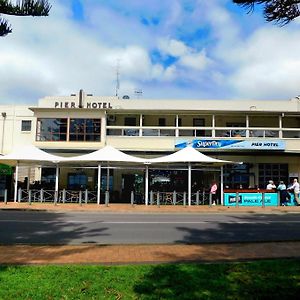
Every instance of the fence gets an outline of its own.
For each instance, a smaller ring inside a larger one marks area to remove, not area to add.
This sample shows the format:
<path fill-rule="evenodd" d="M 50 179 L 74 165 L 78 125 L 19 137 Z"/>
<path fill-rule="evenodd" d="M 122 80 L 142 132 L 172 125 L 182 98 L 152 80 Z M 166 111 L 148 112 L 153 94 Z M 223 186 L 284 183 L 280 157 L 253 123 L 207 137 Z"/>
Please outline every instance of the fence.
<path fill-rule="evenodd" d="M 88 191 L 90 190 L 78 191 L 68 190 L 64 189 L 59 191 L 57 195 L 56 195 L 54 190 L 46 190 L 42 189 L 38 190 L 33 189 L 31 190 L 26 190 L 19 188 L 17 195 L 17 200 L 20 204 L 21 202 L 36 203 L 75 203 L 82 205 L 82 204 L 97 203 L 97 191 Z M 189 205 L 188 200 L 188 196 L 186 192 L 169 192 L 149 191 L 148 204 L 151 205 L 180 205 L 185 206 Z M 220 203 L 214 203 L 212 200 L 212 195 L 203 190 L 191 194 L 191 205 L 197 206 L 202 205 L 207 205 L 211 206 Z M 225 200 L 224 204 L 238 207 L 241 206 L 241 194 L 237 192 L 235 195 L 229 195 L 229 201 L 226 197 L 226 192 L 225 195 Z M 276 199 L 272 204 L 266 201 L 266 194 L 269 196 L 271 194 L 262 192 L 262 198 L 259 204 L 253 205 L 262 207 L 269 206 L 280 206 L 280 197 L 278 192 Z M 145 204 L 144 195 L 132 191 L 130 195 L 130 205 Z M 111 192 L 107 191 L 101 195 L 101 203 L 109 206 Z M 8 194 L 7 190 L 3 190 L 1 194 L 4 203 L 8 203 Z M 253 206 L 252 204 L 247 206 Z"/>

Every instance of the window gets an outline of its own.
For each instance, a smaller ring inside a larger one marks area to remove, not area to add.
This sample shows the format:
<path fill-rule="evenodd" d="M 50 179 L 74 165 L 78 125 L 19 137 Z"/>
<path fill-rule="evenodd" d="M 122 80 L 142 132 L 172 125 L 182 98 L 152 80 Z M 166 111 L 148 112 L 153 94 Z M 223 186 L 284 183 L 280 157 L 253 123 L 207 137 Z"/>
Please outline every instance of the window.
<path fill-rule="evenodd" d="M 228 186 L 230 188 L 238 188 L 241 186 L 244 188 L 248 188 L 249 186 L 251 176 L 253 178 L 254 178 L 254 174 L 250 172 L 250 165 L 246 163 L 245 164 L 241 164 L 225 165 L 224 168 L 224 186 Z"/>
<path fill-rule="evenodd" d="M 54 168 L 42 168 L 41 179 L 42 186 L 46 189 L 53 189 L 55 185 L 56 177 L 56 169 Z"/>
<path fill-rule="evenodd" d="M 205 119 L 201 118 L 193 118 L 193 127 L 204 127 L 205 125 Z M 205 136 L 205 130 L 196 130 L 196 135 L 197 137 L 201 136 Z"/>
<path fill-rule="evenodd" d="M 31 130 L 31 122 L 33 121 L 29 120 L 22 120 L 21 125 L 21 131 L 24 132 L 30 132 Z"/>
<path fill-rule="evenodd" d="M 271 164 L 265 163 L 267 164 L 259 164 L 259 184 L 260 188 L 266 188 L 266 186 L 269 180 L 273 180 L 276 185 L 282 180 L 287 184 L 288 182 L 288 164 Z"/>
<path fill-rule="evenodd" d="M 164 118 L 160 118 L 158 119 L 159 123 L 158 121 L 160 127 L 162 127 L 166 126 L 166 119 Z"/>
<path fill-rule="evenodd" d="M 87 175 L 83 173 L 78 174 L 76 173 L 75 173 L 69 173 L 68 176 L 68 189 L 75 190 L 86 189 L 87 185 L 87 180 L 88 182 Z"/>
<path fill-rule="evenodd" d="M 125 117 L 124 121 L 124 125 L 127 126 L 136 126 L 136 117 Z"/>
<path fill-rule="evenodd" d="M 91 142 L 96 141 L 100 141 L 101 137 L 101 119 L 70 119 L 70 127 L 69 132 L 70 130 L 69 140 L 72 141 L 89 141 Z"/>
<path fill-rule="evenodd" d="M 39 141 L 66 141 L 67 139 L 67 119 L 44 118 L 46 119 L 38 119 L 37 122 L 37 131 L 36 140 Z"/>

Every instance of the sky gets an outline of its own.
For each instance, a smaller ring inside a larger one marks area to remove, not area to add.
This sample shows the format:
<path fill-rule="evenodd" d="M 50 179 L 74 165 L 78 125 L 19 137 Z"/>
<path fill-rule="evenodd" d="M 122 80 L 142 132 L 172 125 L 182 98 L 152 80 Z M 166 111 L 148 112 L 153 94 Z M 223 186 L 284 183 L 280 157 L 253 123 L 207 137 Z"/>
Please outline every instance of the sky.
<path fill-rule="evenodd" d="M 290 99 L 300 94 L 300 19 L 282 27 L 265 22 L 259 7 L 251 15 L 229 0 L 54 0 L 49 0 L 52 6 L 49 17 L 7 17 L 13 29 L 13 33 L 0 38 L 0 104 L 35 104 L 41 98 L 47 96 L 66 96 L 77 93 L 81 88 L 87 93 L 99 96 L 116 96 L 117 78 L 119 78 L 118 97 L 127 95 L 131 98 L 154 99 L 208 99 L 240 100 L 244 99 L 263 100 L 283 100 Z"/>

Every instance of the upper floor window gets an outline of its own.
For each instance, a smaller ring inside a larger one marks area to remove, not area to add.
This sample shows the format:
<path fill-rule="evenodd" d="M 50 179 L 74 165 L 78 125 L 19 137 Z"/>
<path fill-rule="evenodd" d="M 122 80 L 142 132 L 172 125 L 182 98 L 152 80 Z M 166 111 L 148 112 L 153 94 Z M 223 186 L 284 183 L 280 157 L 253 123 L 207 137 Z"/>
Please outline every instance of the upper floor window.
<path fill-rule="evenodd" d="M 69 138 L 70 141 L 100 141 L 101 137 L 101 119 L 70 119 Z"/>
<path fill-rule="evenodd" d="M 124 125 L 127 126 L 136 126 L 136 117 L 125 117 L 124 121 Z"/>
<path fill-rule="evenodd" d="M 32 121 L 30 120 L 22 120 L 21 125 L 21 131 L 24 132 L 29 132 L 31 131 L 31 127 Z"/>
<path fill-rule="evenodd" d="M 166 119 L 164 118 L 160 118 L 158 119 L 159 123 L 158 121 L 160 127 L 162 127 L 166 126 Z"/>
<path fill-rule="evenodd" d="M 37 131 L 36 140 L 39 141 L 66 141 L 67 139 L 67 119 L 55 118 L 45 118 L 41 119 L 37 119 Z"/>

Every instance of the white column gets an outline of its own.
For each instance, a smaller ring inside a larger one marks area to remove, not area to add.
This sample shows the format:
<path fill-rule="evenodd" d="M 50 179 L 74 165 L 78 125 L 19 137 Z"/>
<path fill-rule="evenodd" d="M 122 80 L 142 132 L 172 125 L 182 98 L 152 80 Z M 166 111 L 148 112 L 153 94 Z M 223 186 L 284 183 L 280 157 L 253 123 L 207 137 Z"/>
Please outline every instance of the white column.
<path fill-rule="evenodd" d="M 284 114 L 283 114 L 279 116 L 279 138 L 282 138 L 283 136 L 282 128 L 283 122 L 283 118 Z"/>
<path fill-rule="evenodd" d="M 142 136 L 142 132 L 143 122 L 143 114 L 140 114 L 139 127 L 140 127 L 139 130 L 139 136 Z"/>
<path fill-rule="evenodd" d="M 191 163 L 189 163 L 188 166 L 188 205 L 191 206 Z"/>
<path fill-rule="evenodd" d="M 175 137 L 179 137 L 179 127 L 178 129 L 179 125 L 179 117 L 180 116 L 176 115 L 176 122 L 175 127 L 176 125 L 175 133 Z"/>
<path fill-rule="evenodd" d="M 55 196 L 59 197 L 58 196 L 58 192 L 59 182 L 59 167 L 60 166 L 56 165 L 56 173 L 55 188 Z M 58 200 L 57 198 L 56 200 Z"/>
<path fill-rule="evenodd" d="M 224 176 L 223 171 L 223 166 L 221 166 L 221 184 L 220 188 L 221 196 L 221 205 L 224 205 L 224 180 L 223 176 L 224 178 L 223 174 Z"/>
<path fill-rule="evenodd" d="M 149 169 L 148 165 L 146 165 L 145 176 L 145 205 L 148 205 L 148 201 L 149 185 Z"/>
<path fill-rule="evenodd" d="M 212 115 L 212 137 L 215 138 L 216 131 L 215 128 L 215 115 Z"/>
<path fill-rule="evenodd" d="M 249 134 L 249 115 L 246 115 L 246 136 L 248 139 L 250 135 Z"/>
<path fill-rule="evenodd" d="M 14 192 L 14 202 L 17 202 L 18 188 L 18 172 L 19 170 L 18 161 L 15 168 L 15 177 Z"/>
<path fill-rule="evenodd" d="M 97 186 L 97 204 L 100 205 L 101 193 L 101 164 L 98 164 L 98 171 Z"/>

